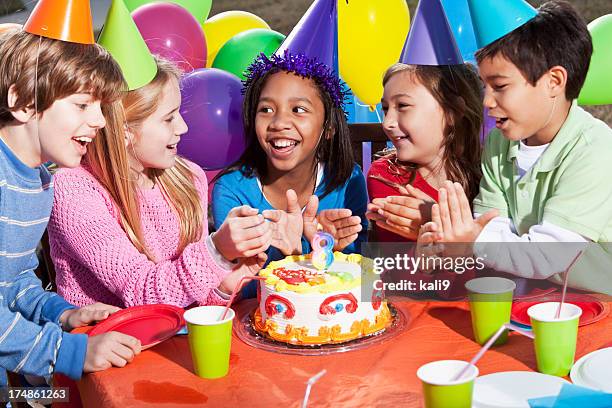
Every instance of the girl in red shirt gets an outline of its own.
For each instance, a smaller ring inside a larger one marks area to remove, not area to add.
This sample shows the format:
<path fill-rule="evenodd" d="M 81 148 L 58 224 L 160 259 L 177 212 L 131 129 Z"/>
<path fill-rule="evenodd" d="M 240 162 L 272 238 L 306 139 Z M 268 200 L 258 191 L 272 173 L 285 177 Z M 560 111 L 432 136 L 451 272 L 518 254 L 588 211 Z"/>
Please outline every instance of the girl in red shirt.
<path fill-rule="evenodd" d="M 477 194 L 480 177 L 480 157 L 481 149 L 479 135 L 483 114 L 483 107 L 481 93 L 482 86 L 475 69 L 468 64 L 439 66 L 409 65 L 398 63 L 388 69 L 383 80 L 384 91 L 382 103 L 384 113 L 383 130 L 395 147 L 382 152 L 382 156 L 372 164 L 367 177 L 367 184 L 370 201 L 367 217 L 374 222 L 372 241 L 389 242 L 416 241 L 420 226 L 429 221 L 431 204 L 437 200 L 438 189 L 446 179 L 460 183 L 471 199 Z"/>

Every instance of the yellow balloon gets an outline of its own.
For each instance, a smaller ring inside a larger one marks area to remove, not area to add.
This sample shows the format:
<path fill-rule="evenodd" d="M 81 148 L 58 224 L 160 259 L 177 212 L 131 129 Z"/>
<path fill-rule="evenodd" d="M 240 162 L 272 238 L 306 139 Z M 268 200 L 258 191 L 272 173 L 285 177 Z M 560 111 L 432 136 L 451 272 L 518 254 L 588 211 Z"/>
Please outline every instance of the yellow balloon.
<path fill-rule="evenodd" d="M 409 30 L 410 22 L 409 10 L 405 0 L 348 0 L 338 0 L 338 32 L 339 68 L 342 78 L 351 88 L 353 92 L 360 100 L 369 105 L 373 106 L 380 102 L 383 92 L 382 81 L 384 73 L 389 66 L 398 61 Z"/>
<path fill-rule="evenodd" d="M 237 34 L 247 30 L 259 28 L 270 29 L 270 26 L 261 18 L 251 13 L 243 11 L 226 11 L 212 17 L 205 21 L 202 27 L 204 31 L 207 45 L 207 62 L 206 67 L 211 67 L 218 52 L 227 41 Z"/>

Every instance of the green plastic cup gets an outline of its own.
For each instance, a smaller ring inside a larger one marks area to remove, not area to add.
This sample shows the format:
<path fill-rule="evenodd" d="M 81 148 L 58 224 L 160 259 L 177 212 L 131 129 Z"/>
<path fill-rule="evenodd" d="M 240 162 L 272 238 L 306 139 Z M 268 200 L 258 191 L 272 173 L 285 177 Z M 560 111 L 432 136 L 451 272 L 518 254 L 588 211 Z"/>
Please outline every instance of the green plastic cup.
<path fill-rule="evenodd" d="M 457 360 L 442 360 L 428 363 L 420 367 L 417 371 L 417 377 L 422 381 L 423 393 L 426 408 L 470 408 L 472 405 L 472 398 L 474 382 L 479 372 L 477 367 L 472 365 L 460 379 L 453 381 L 450 380 L 461 371 L 466 366 L 470 364 L 468 362 Z"/>
<path fill-rule="evenodd" d="M 534 343 L 538 372 L 558 376 L 567 376 L 574 363 L 579 320 L 583 310 L 577 305 L 564 303 L 558 320 L 555 317 L 559 302 L 545 302 L 530 307 L 527 312 L 530 318 L 533 332 L 535 336 Z"/>
<path fill-rule="evenodd" d="M 482 345 L 486 343 L 492 335 L 496 333 L 502 325 L 510 322 L 513 292 L 516 287 L 515 282 L 508 279 L 496 277 L 483 277 L 470 280 L 464 285 L 468 291 L 472 325 L 475 341 Z M 508 335 L 506 329 L 493 345 L 499 345 L 503 344 L 507 341 Z"/>
<path fill-rule="evenodd" d="M 234 310 L 229 309 L 225 319 L 219 320 L 225 311 L 225 306 L 202 306 L 187 310 L 184 314 L 184 318 L 187 323 L 189 343 L 196 375 L 202 378 L 212 379 L 224 377 L 228 373 L 231 342 L 232 322 L 235 316 Z"/>

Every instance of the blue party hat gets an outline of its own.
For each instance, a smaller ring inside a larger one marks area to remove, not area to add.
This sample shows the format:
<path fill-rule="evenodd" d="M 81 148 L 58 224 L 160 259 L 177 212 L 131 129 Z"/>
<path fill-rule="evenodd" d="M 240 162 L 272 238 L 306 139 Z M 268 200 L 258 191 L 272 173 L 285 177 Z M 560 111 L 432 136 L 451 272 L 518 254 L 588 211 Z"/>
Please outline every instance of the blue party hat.
<path fill-rule="evenodd" d="M 469 6 L 478 47 L 482 48 L 511 32 L 526 23 L 537 15 L 537 10 L 523 0 L 468 0 Z"/>

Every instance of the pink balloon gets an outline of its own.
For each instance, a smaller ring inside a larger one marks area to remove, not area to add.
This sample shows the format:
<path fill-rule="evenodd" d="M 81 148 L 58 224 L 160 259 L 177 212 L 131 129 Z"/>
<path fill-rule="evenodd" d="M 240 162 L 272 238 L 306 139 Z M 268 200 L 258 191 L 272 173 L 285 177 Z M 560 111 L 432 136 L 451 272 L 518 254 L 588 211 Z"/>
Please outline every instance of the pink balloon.
<path fill-rule="evenodd" d="M 208 171 L 205 171 L 206 176 L 208 184 L 208 203 L 212 202 L 212 193 L 215 183 L 213 180 L 222 170 L 212 170 Z"/>
<path fill-rule="evenodd" d="M 175 62 L 184 72 L 189 72 L 206 66 L 207 52 L 206 42 L 203 31 L 199 23 L 187 10 L 180 6 L 172 3 L 149 3 L 138 8 L 131 14 L 151 53 L 155 54 Z"/>

